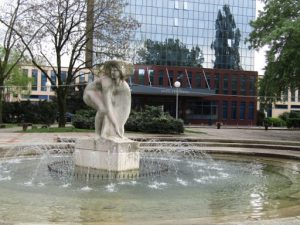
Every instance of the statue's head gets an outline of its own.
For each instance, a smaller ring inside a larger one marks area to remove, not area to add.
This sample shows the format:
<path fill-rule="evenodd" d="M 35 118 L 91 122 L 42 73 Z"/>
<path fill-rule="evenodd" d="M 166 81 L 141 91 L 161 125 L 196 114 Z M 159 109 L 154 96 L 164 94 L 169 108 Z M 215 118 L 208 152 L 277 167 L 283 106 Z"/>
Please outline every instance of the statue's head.
<path fill-rule="evenodd" d="M 118 77 L 122 80 L 126 80 L 131 74 L 132 76 L 133 67 L 132 63 L 124 61 L 112 60 L 109 61 L 106 61 L 103 66 L 103 71 L 105 75 L 110 76 L 113 78 L 114 78 L 115 74 L 114 75 L 115 71 L 118 71 L 120 77 Z"/>

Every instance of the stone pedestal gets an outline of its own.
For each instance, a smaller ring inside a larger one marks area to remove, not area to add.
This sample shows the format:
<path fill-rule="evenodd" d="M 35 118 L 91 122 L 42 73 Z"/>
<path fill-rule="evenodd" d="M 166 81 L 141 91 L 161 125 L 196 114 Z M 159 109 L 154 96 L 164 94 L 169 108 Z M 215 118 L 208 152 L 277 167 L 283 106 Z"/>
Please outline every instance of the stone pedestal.
<path fill-rule="evenodd" d="M 115 171 L 122 171 L 135 170 L 139 168 L 140 155 L 138 149 L 138 142 L 133 141 L 128 139 L 121 139 L 111 140 L 103 139 L 95 140 L 94 138 L 76 139 L 74 155 L 75 161 L 76 166 L 98 169 L 102 170 Z"/>

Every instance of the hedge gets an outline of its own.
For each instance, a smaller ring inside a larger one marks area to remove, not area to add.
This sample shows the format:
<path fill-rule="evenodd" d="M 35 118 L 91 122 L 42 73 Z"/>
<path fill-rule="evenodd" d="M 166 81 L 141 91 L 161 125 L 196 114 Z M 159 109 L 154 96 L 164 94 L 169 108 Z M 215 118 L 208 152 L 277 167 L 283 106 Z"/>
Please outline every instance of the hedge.
<path fill-rule="evenodd" d="M 23 102 L 6 102 L 4 103 L 3 112 L 3 121 L 6 123 L 20 123 L 25 122 L 29 123 L 50 124 L 54 123 L 56 118 L 57 112 L 56 104 L 52 102 L 43 101 L 35 102 L 25 101 Z"/>
<path fill-rule="evenodd" d="M 160 107 L 150 106 L 145 106 L 145 107 L 144 111 L 136 112 L 138 111 L 132 111 L 132 112 L 126 124 L 125 125 L 125 130 L 129 131 L 142 132 L 151 133 L 172 134 L 176 134 L 183 133 L 184 131 L 183 121 L 181 120 L 177 120 L 172 117 L 167 113 L 162 111 Z"/>
<path fill-rule="evenodd" d="M 289 118 L 287 121 L 287 127 L 290 128 L 300 128 L 300 118 Z"/>
<path fill-rule="evenodd" d="M 183 120 L 177 120 L 172 117 L 167 113 L 163 112 L 159 107 L 150 106 L 146 106 L 144 111 L 137 112 L 133 110 L 130 115 L 125 125 L 125 131 L 130 131 L 152 133 L 168 134 L 183 133 L 184 131 Z M 81 110 L 77 111 L 73 118 L 72 122 L 75 128 L 86 129 L 94 129 L 94 119 L 96 112 L 95 110 Z"/>
<path fill-rule="evenodd" d="M 269 117 L 264 119 L 264 124 L 270 126 L 277 127 L 281 127 L 286 126 L 286 122 L 283 120 L 279 118 L 275 118 Z"/>
<path fill-rule="evenodd" d="M 96 110 L 79 110 L 78 112 L 77 110 L 72 120 L 72 123 L 75 128 L 84 129 L 95 129 L 95 120 Z"/>

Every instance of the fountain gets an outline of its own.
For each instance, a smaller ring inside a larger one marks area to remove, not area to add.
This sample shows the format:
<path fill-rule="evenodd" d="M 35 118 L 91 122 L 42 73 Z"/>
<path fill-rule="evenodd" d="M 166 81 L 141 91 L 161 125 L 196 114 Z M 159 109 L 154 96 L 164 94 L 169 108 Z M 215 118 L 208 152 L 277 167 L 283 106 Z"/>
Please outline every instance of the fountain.
<path fill-rule="evenodd" d="M 137 141 L 135 142 L 124 137 L 124 126 L 129 116 L 131 104 L 131 95 L 129 86 L 126 81 L 130 74 L 126 71 L 132 71 L 132 65 L 119 61 L 107 61 L 104 65 L 104 74 L 88 85 L 85 90 L 83 99 L 87 105 L 98 111 L 95 118 L 95 124 L 96 138 L 78 139 L 75 145 L 75 164 L 81 167 L 92 168 L 107 171 L 115 171 L 119 172 L 130 171 L 139 169 L 139 154 Z"/>
<path fill-rule="evenodd" d="M 48 145 L 21 146 L 5 151 L 4 156 L 0 158 L 0 224 L 17 224 L 21 223 L 32 224 L 119 224 L 207 224 L 236 222 L 247 225 L 249 221 L 273 219 L 265 224 L 298 224 L 300 197 L 300 162 L 294 159 L 217 153 L 209 154 L 202 150 L 207 147 L 200 143 L 163 138 L 155 139 L 140 139 L 139 143 L 124 137 L 124 125 L 130 110 L 130 91 L 125 79 L 124 72 L 126 65 L 119 62 L 110 61 L 105 68 L 106 74 L 100 80 L 96 80 L 85 90 L 84 99 L 87 104 L 97 110 L 95 121 L 95 138 L 84 138 Z"/>

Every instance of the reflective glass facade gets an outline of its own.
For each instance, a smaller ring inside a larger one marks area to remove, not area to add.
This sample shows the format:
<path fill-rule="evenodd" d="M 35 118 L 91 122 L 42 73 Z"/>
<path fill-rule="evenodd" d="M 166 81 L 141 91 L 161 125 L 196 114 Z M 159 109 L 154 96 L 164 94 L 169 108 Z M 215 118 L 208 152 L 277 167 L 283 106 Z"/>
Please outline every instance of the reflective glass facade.
<path fill-rule="evenodd" d="M 141 25 L 136 32 L 133 38 L 134 48 L 136 50 L 143 46 L 145 40 L 150 39 L 154 41 L 164 42 L 167 39 L 177 39 L 189 49 L 198 46 L 203 51 L 204 62 L 201 64 L 206 68 L 214 68 L 215 51 L 211 46 L 216 37 L 216 32 L 215 25 L 219 10 L 222 10 L 223 6 L 227 4 L 235 20 L 236 28 L 239 28 L 241 36 L 239 44 L 240 64 L 244 70 L 254 70 L 254 52 L 249 50 L 247 46 L 244 42 L 251 30 L 249 22 L 255 18 L 255 14 L 256 0 L 250 0 L 176 0 L 125 0 L 128 4 L 125 9 L 125 14 L 134 17 Z"/>

